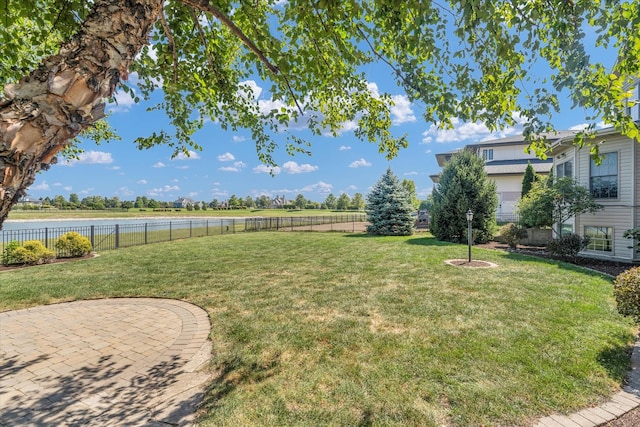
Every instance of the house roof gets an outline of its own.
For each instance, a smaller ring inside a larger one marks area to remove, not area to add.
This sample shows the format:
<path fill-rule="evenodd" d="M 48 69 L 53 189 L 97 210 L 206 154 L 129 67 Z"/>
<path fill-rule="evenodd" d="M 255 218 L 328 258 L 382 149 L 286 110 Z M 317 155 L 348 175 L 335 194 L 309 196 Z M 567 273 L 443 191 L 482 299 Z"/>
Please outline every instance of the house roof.
<path fill-rule="evenodd" d="M 525 143 L 524 136 L 522 135 L 516 135 L 498 139 L 485 140 L 473 143 L 467 145 L 467 147 L 475 147 L 491 145 L 519 145 Z M 575 131 L 565 130 L 559 130 L 555 132 L 543 133 L 540 135 L 546 137 L 547 140 L 551 141 L 555 141 L 562 138 L 575 135 Z"/>
<path fill-rule="evenodd" d="M 550 149 L 547 153 L 548 155 L 553 156 L 557 155 L 557 153 L 564 151 L 564 149 L 573 145 L 574 139 L 577 134 L 577 131 L 573 131 L 572 133 L 553 142 Z M 620 131 L 613 127 L 607 127 L 596 131 L 595 137 L 605 136 L 618 133 Z"/>
<path fill-rule="evenodd" d="M 523 159 L 503 160 L 491 161 L 486 163 L 484 169 L 488 176 L 488 177 L 506 175 L 523 175 L 529 162 L 537 174 L 549 174 L 553 164 L 553 159 L 549 158 L 544 160 L 540 159 Z M 439 174 L 429 175 L 433 182 L 437 183 L 439 179 Z"/>

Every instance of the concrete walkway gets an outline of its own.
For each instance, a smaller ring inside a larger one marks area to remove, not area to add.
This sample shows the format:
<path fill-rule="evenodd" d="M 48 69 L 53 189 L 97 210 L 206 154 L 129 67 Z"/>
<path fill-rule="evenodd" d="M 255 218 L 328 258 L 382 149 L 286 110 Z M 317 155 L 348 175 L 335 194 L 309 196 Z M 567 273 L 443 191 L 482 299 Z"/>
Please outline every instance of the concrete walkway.
<path fill-rule="evenodd" d="M 200 308 L 182 301 L 146 298 L 122 298 L 71 302 L 0 313 L 0 426 L 148 426 L 189 425 L 193 420 L 195 410 L 202 397 L 203 387 L 210 375 L 200 369 L 210 358 L 211 348 L 208 340 L 210 325 L 207 313 Z"/>

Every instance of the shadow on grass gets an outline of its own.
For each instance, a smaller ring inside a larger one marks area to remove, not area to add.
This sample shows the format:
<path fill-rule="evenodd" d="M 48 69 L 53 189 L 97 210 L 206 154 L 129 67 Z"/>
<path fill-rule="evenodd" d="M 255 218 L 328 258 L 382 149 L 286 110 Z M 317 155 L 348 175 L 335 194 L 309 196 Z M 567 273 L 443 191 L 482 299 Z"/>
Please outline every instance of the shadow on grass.
<path fill-rule="evenodd" d="M 630 333 L 625 333 L 615 338 L 618 342 L 631 342 L 632 344 L 628 345 L 621 345 L 619 344 L 611 346 L 605 349 L 598 354 L 596 359 L 601 366 L 607 371 L 608 375 L 623 386 L 626 376 L 628 375 L 631 368 L 631 357 L 633 349 L 633 343 L 636 337 Z"/>
<path fill-rule="evenodd" d="M 457 245 L 454 243 L 438 240 L 434 237 L 422 237 L 418 238 L 415 238 L 407 240 L 406 244 L 425 246 L 448 246 Z"/>
<path fill-rule="evenodd" d="M 279 356 L 278 356 L 264 363 L 248 363 L 237 357 L 221 366 L 218 373 L 207 387 L 204 397 L 199 407 L 205 413 L 211 413 L 222 406 L 220 402 L 227 396 L 233 392 L 236 388 L 245 384 L 257 384 L 273 376 L 278 372 L 279 362 Z"/>
<path fill-rule="evenodd" d="M 569 261 L 558 260 L 542 256 L 538 256 L 534 254 L 523 254 L 502 250 L 495 252 L 499 253 L 499 257 L 505 259 L 515 261 L 533 261 L 566 270 L 585 274 L 589 276 L 606 277 L 607 279 L 611 279 L 611 277 L 605 273 L 598 271 L 589 269 L 588 267 L 575 264 L 573 264 Z M 484 249 L 487 251 L 494 251 L 494 249 Z"/>

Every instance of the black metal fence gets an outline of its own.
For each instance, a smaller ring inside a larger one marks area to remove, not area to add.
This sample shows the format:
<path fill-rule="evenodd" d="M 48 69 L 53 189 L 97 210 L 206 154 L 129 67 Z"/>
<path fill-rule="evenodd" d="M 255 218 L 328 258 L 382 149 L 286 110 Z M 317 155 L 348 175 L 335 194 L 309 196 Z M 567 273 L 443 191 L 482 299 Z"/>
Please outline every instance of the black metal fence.
<path fill-rule="evenodd" d="M 16 241 L 22 245 L 25 241 L 34 240 L 39 240 L 48 248 L 55 251 L 55 241 L 63 234 L 74 231 L 88 238 L 92 245 L 94 251 L 110 250 L 127 247 L 188 238 L 218 235 L 241 232 L 273 231 L 286 230 L 311 229 L 315 226 L 362 222 L 367 220 L 365 214 L 334 216 L 254 218 L 181 220 L 175 221 L 104 225 L 94 225 L 67 227 L 50 227 L 4 231 L 0 231 L 0 235 L 2 243 L 2 252 L 9 242 Z M 347 226 L 340 231 L 350 231 Z"/>

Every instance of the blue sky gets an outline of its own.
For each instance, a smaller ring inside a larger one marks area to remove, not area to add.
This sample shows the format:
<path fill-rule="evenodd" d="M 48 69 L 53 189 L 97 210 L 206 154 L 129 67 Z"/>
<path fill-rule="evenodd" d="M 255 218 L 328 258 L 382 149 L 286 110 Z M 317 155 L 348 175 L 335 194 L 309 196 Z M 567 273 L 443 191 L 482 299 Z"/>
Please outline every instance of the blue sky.
<path fill-rule="evenodd" d="M 138 195 L 170 202 L 180 197 L 190 197 L 198 201 L 225 200 L 234 193 L 239 198 L 284 195 L 291 200 L 301 193 L 309 200 L 321 202 L 331 193 L 337 196 L 345 192 L 351 197 L 358 192 L 365 196 L 389 166 L 400 179 L 408 178 L 415 182 L 419 198 L 424 199 L 431 192 L 433 184 L 428 176 L 439 171 L 434 154 L 452 150 L 473 142 L 521 133 L 519 126 L 492 134 L 483 124 L 454 121 L 454 129 L 442 131 L 422 119 L 422 105 L 411 103 L 393 81 L 390 68 L 383 64 L 373 64 L 366 69 L 370 90 L 392 93 L 396 105 L 392 109 L 393 126 L 392 131 L 396 136 L 407 134 L 410 146 L 400 151 L 395 159 L 387 161 L 374 144 L 363 143 L 354 136 L 350 123 L 339 137 L 313 136 L 302 128 L 294 130 L 298 136 L 306 138 L 312 143 L 312 155 L 289 156 L 283 151 L 273 156 L 279 165 L 273 178 L 268 172 L 268 168 L 260 163 L 249 132 L 224 131 L 214 122 L 208 122 L 195 136 L 194 140 L 203 147 L 202 151 L 193 151 L 190 157 L 182 156 L 172 159 L 172 148 L 157 147 L 141 151 L 133 144 L 133 139 L 167 127 L 167 118 L 161 111 L 147 112 L 148 103 L 134 104 L 130 97 L 122 91 L 117 94 L 118 103 L 109 105 L 111 123 L 123 140 L 97 146 L 91 142 L 81 144 L 84 151 L 79 160 L 68 162 L 62 159 L 47 171 L 40 173 L 27 194 L 35 198 L 76 193 L 81 198 L 96 195 L 107 197 L 117 196 L 122 200 L 134 200 Z M 578 128 L 585 121 L 586 111 L 572 110 L 565 104 L 553 121 L 557 129 Z M 270 95 L 254 81 L 247 81 L 257 95 L 257 102 L 266 108 L 273 105 Z M 613 66 L 616 52 L 597 52 L 605 66 Z"/>

